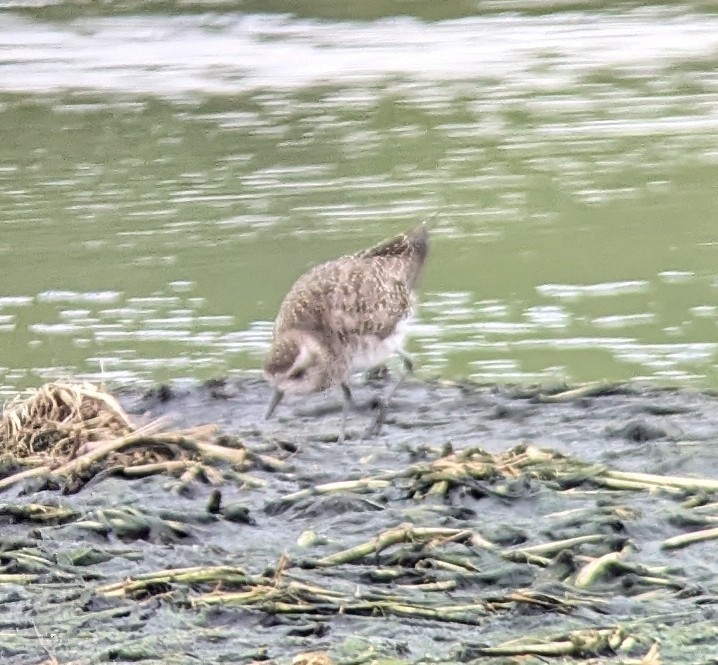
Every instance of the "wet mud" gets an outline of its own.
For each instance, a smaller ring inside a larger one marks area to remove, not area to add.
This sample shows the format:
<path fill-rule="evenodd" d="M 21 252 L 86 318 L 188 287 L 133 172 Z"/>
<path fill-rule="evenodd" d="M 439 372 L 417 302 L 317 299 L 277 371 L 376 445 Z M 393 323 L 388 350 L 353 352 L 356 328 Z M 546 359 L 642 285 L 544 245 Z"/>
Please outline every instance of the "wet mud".
<path fill-rule="evenodd" d="M 270 390 L 260 379 L 245 377 L 192 387 L 164 386 L 146 392 L 127 389 L 116 392 L 126 410 L 140 423 L 163 417 L 174 430 L 216 423 L 215 444 L 246 453 L 246 463 L 215 462 L 137 474 L 115 465 L 73 486 L 32 478 L 0 492 L 0 660 L 3 664 L 132 662 L 165 663 L 335 662 L 616 663 L 705 663 L 718 654 L 716 532 L 718 525 L 718 399 L 709 393 L 622 385 L 529 388 L 409 381 L 397 391 L 381 436 L 362 439 L 371 412 L 350 414 L 345 445 L 337 446 L 340 397 L 323 395 L 281 403 L 272 421 L 262 420 Z M 356 398 L 367 403 L 387 385 L 380 378 L 357 387 Z M 12 471 L 4 458 L 0 478 Z"/>

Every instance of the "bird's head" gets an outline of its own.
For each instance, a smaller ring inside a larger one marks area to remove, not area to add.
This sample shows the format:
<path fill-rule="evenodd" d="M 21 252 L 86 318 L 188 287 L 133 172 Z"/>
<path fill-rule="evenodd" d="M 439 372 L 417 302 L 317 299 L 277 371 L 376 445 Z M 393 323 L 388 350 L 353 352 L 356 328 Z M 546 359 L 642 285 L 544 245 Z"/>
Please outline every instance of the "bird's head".
<path fill-rule="evenodd" d="M 264 364 L 264 375 L 275 391 L 266 416 L 268 418 L 284 394 L 307 394 L 327 389 L 331 386 L 332 373 L 327 351 L 314 335 L 303 331 L 291 330 L 276 336 L 267 354 Z"/>

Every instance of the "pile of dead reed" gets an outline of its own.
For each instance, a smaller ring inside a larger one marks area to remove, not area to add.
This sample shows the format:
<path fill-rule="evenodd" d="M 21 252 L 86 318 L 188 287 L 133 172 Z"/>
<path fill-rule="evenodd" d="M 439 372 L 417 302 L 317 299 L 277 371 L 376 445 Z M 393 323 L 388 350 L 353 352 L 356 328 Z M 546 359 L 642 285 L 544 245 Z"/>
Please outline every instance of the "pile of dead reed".
<path fill-rule="evenodd" d="M 211 442 L 216 436 L 216 426 L 210 425 L 179 431 L 166 431 L 164 421 L 157 420 L 141 425 L 135 424 L 119 403 L 112 395 L 86 383 L 53 382 L 43 385 L 24 398 L 18 397 L 5 406 L 0 421 L 0 491 L 19 482 L 34 478 L 42 478 L 69 491 L 74 491 L 102 471 L 134 477 L 159 473 L 171 473 L 188 482 L 197 477 L 219 485 L 223 477 L 212 467 L 219 463 L 227 463 L 236 472 L 246 472 L 258 461 L 265 467 L 283 468 L 283 461 L 251 452 L 238 440 L 231 440 L 231 446 Z"/>
<path fill-rule="evenodd" d="M 128 416 L 114 397 L 87 383 L 73 383 L 58 382 L 46 384 L 36 389 L 27 397 L 18 396 L 4 408 L 0 422 L 0 448 L 4 454 L 19 459 L 70 459 L 76 456 L 82 447 L 93 442 L 117 438 L 131 434 L 135 429 Z"/>

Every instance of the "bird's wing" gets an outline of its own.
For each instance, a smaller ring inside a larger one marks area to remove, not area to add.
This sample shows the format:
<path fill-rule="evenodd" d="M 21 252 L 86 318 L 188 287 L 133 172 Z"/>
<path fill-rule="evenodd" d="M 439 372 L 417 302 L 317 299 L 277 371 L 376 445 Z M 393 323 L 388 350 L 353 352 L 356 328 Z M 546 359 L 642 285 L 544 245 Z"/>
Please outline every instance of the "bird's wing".
<path fill-rule="evenodd" d="M 275 329 L 279 331 L 291 328 L 303 329 L 325 334 L 334 333 L 339 339 L 357 335 L 375 335 L 382 339 L 392 334 L 398 322 L 410 315 L 412 301 L 408 287 L 403 279 L 396 258 L 388 257 L 366 258 L 354 255 L 319 265 L 300 277 L 285 298 L 277 317 Z"/>
<path fill-rule="evenodd" d="M 343 267 L 341 279 L 331 286 L 328 295 L 328 301 L 331 305 L 328 314 L 328 326 L 343 335 L 373 335 L 383 339 L 394 333 L 398 323 L 410 314 L 411 298 L 407 286 L 401 276 L 397 275 L 398 269 L 394 260 L 359 259 L 348 262 Z"/>

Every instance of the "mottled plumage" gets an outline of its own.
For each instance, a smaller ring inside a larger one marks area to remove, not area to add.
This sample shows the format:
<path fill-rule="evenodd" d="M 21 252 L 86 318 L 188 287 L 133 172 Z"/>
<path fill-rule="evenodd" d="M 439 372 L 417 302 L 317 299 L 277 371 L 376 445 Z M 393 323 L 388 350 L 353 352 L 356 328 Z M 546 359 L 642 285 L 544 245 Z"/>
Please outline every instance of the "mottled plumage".
<path fill-rule="evenodd" d="M 428 237 L 426 226 L 422 226 L 365 250 L 318 265 L 297 279 L 282 303 L 275 321 L 273 342 L 265 361 L 265 376 L 276 390 L 267 414 L 268 418 L 284 394 L 304 394 L 341 386 L 345 400 L 340 436 L 343 440 L 346 413 L 352 397 L 346 380 L 352 370 L 374 366 L 401 352 L 407 322 L 412 312 L 414 293 L 428 252 Z M 380 427 L 384 411 L 380 409 L 375 429 Z"/>

